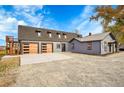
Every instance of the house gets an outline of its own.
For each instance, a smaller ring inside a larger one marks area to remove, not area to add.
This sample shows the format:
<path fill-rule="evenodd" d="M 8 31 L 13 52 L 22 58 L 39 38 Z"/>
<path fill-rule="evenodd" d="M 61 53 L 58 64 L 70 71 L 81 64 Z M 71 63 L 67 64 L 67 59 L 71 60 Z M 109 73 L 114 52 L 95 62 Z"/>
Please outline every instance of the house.
<path fill-rule="evenodd" d="M 34 53 L 37 54 L 45 53 L 60 52 L 68 51 L 69 49 L 69 44 L 68 42 L 73 38 L 78 38 L 83 36 L 80 35 L 75 33 L 60 31 L 48 29 L 42 28 L 31 27 L 27 26 L 23 26 L 19 25 L 18 28 L 18 41 L 20 48 L 20 54 Z"/>
<path fill-rule="evenodd" d="M 105 54 L 117 52 L 118 48 L 117 50 L 117 43 L 113 35 L 109 32 L 104 32 L 106 33 L 94 34 L 93 36 L 90 32 L 89 36 L 88 36 L 81 38 L 73 38 L 72 41 L 71 39 L 69 43 L 71 44 L 69 44 L 70 50 L 71 52 L 75 52 L 89 54 L 103 55 Z"/>

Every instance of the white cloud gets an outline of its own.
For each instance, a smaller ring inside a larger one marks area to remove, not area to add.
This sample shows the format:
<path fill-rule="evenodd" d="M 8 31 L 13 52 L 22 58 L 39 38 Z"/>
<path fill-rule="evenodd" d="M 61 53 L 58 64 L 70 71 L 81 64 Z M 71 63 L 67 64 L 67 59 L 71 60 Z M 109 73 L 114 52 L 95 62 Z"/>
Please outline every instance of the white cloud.
<path fill-rule="evenodd" d="M 43 9 L 43 6 L 38 6 L 30 5 L 28 6 L 14 6 L 16 16 L 20 16 L 24 18 L 22 19 L 26 19 L 26 22 L 30 24 L 29 25 L 37 27 L 41 27 L 42 25 L 42 20 L 43 20 L 45 15 L 43 11 L 42 13 Z M 36 12 L 39 11 L 41 12 Z"/>
<path fill-rule="evenodd" d="M 57 25 L 53 19 L 49 18 L 45 18 L 46 15 L 50 14 L 50 12 L 46 10 L 43 9 L 43 6 L 36 6 L 32 5 L 31 7 L 31 5 L 27 6 L 23 6 L 19 5 L 21 6 L 11 6 L 13 7 L 13 11 L 6 11 L 4 8 L 0 7 L 0 40 L 5 40 L 5 36 L 7 35 L 11 35 L 15 37 L 17 37 L 17 31 L 18 25 L 27 25 L 37 27 L 43 27 L 50 28 L 54 27 L 52 28 L 57 28 Z"/>
<path fill-rule="evenodd" d="M 103 30 L 100 22 L 92 21 L 90 21 L 91 14 L 92 16 L 94 14 L 93 9 L 94 11 L 95 6 L 85 6 L 85 7 L 82 12 L 78 17 L 73 20 L 72 21 L 71 26 L 69 27 L 73 27 L 73 30 L 77 29 L 75 30 L 77 30 L 84 36 L 88 35 L 89 32 L 93 33 L 93 34 L 102 32 Z"/>

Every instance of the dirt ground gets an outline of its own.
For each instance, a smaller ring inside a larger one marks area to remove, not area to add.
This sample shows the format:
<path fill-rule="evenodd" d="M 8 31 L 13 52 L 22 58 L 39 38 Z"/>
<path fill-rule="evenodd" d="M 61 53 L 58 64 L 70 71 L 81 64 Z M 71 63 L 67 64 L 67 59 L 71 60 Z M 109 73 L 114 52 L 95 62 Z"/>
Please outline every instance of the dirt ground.
<path fill-rule="evenodd" d="M 31 86 L 38 87 L 36 86 L 44 87 L 48 87 L 46 86 L 53 87 L 124 87 L 124 52 L 120 52 L 120 53 L 113 54 L 105 56 L 97 56 L 89 55 L 74 53 L 61 53 L 63 54 L 71 57 L 73 58 L 59 61 L 47 62 L 35 64 L 25 65 L 21 66 L 17 69 L 12 70 L 10 75 L 12 75 L 16 76 L 16 79 L 14 83 L 9 86 L 14 86 L 27 87 Z"/>

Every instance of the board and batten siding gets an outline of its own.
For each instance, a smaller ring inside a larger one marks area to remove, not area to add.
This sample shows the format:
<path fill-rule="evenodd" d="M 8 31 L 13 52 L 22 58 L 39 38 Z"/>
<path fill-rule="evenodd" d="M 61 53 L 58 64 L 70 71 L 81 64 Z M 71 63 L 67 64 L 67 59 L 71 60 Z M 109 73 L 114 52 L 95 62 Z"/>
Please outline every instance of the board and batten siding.
<path fill-rule="evenodd" d="M 92 41 L 92 49 L 90 50 L 88 50 L 88 42 L 80 42 L 76 40 L 72 40 L 74 41 L 70 42 L 69 46 L 69 50 L 72 52 L 75 52 L 89 54 L 101 54 L 101 42 L 99 41 Z M 74 43 L 74 49 L 72 49 L 72 43 Z"/>

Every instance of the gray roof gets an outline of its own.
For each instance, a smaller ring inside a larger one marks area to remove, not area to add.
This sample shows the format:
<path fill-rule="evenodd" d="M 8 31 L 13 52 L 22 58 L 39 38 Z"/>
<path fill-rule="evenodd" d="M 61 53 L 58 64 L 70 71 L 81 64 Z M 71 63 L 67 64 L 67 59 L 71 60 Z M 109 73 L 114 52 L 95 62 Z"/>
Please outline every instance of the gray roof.
<path fill-rule="evenodd" d="M 98 41 L 103 40 L 106 36 L 110 34 L 110 32 L 103 32 L 105 33 L 94 34 L 90 36 L 88 36 L 81 38 L 74 38 L 77 40 L 82 42 L 91 41 Z"/>
<path fill-rule="evenodd" d="M 23 40 L 30 41 L 45 41 L 60 42 L 67 42 L 74 38 L 81 37 L 83 36 L 80 35 L 75 33 L 60 31 L 54 30 L 42 28 L 39 28 L 27 26 L 23 26 L 19 25 L 18 28 L 18 39 L 19 41 Z M 39 37 L 38 38 L 37 32 L 41 31 L 39 32 L 41 32 L 41 36 Z M 48 33 L 51 33 L 52 34 L 52 38 L 49 37 Z M 62 35 L 61 36 L 61 38 L 58 38 L 58 34 Z M 67 37 L 65 40 L 64 35 L 68 36 Z"/>

